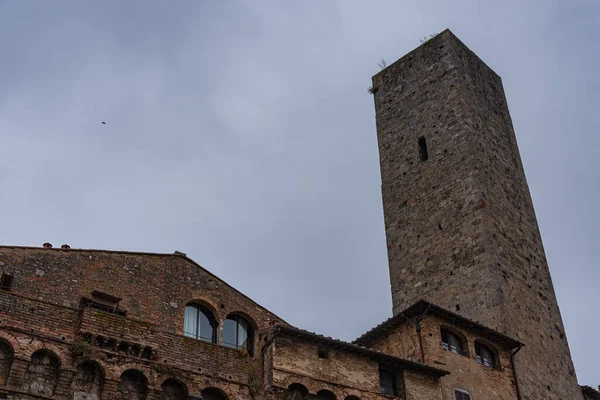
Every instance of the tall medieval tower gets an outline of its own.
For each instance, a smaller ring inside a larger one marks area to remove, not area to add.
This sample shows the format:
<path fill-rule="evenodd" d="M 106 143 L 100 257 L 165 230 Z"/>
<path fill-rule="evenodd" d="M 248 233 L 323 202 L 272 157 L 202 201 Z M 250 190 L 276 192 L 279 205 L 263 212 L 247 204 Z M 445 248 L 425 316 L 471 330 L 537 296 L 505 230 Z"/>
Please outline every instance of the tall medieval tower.
<path fill-rule="evenodd" d="M 447 29 L 373 77 L 377 129 L 382 179 L 382 189 L 394 315 L 422 298 L 514 337 L 526 345 L 516 356 L 518 378 L 524 399 L 580 400 L 582 396 L 576 377 L 518 148 L 500 78 Z"/>

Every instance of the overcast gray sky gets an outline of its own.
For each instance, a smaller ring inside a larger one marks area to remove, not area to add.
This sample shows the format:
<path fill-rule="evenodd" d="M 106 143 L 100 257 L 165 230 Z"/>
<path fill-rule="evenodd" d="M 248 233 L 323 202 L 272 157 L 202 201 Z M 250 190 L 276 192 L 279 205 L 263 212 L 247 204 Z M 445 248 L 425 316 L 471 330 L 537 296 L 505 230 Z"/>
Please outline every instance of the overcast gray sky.
<path fill-rule="evenodd" d="M 390 63 L 420 44 L 420 38 L 449 28 L 502 77 L 580 383 L 598 386 L 600 249 L 598 243 L 600 89 L 599 80 L 600 1 L 352 1 L 258 1 L 55 1 L 0 0 L 0 215 L 2 244 L 38 246 L 47 241 L 76 247 L 161 252 L 181 251 L 294 325 L 350 341 L 391 314 L 373 100 L 366 91 L 382 57 Z"/>

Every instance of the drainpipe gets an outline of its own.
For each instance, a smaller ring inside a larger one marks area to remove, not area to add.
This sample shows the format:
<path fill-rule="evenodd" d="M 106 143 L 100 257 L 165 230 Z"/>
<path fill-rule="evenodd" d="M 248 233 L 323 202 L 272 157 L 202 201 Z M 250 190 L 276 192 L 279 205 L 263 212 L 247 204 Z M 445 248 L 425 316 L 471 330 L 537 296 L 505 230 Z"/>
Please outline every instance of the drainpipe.
<path fill-rule="evenodd" d="M 520 400 L 522 399 L 520 389 L 515 362 L 515 355 L 522 349 L 522 345 L 519 345 L 514 352 L 511 353 L 511 364 L 512 366 L 515 383 L 516 390 L 517 394 L 517 399 Z"/>
<path fill-rule="evenodd" d="M 417 319 L 416 322 L 416 330 L 418 334 L 419 343 L 420 347 L 421 357 L 421 363 L 424 364 L 425 364 L 424 355 L 424 351 L 421 333 L 420 319 Z"/>
<path fill-rule="evenodd" d="M 429 304 L 427 308 L 421 315 L 420 315 L 414 320 L 411 319 L 406 316 L 402 313 L 400 315 L 408 321 L 415 325 L 416 331 L 418 334 L 421 358 L 421 363 L 425 365 L 424 350 L 423 343 L 421 333 L 421 329 L 420 322 L 423 317 L 428 313 L 431 306 Z"/>

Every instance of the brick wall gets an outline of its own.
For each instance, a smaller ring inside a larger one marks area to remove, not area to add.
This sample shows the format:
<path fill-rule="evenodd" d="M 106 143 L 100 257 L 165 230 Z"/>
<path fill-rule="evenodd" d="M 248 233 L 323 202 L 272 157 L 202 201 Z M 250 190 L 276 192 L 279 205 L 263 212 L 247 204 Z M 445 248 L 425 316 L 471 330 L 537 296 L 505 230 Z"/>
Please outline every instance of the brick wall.
<path fill-rule="evenodd" d="M 207 390 L 217 388 L 230 399 L 249 399 L 248 382 L 248 356 L 240 351 L 182 336 L 184 307 L 187 302 L 198 300 L 209 308 L 221 322 L 232 312 L 243 315 L 259 330 L 278 318 L 183 256 L 154 255 L 88 251 L 0 247 L 0 266 L 4 272 L 14 275 L 14 285 L 10 292 L 0 290 L 0 344 L 14 354 L 3 387 L 0 381 L 0 394 L 9 392 L 13 399 L 49 398 L 58 399 L 103 399 L 134 398 L 134 384 L 124 385 L 122 377 L 139 375 L 144 382 L 147 399 L 160 399 L 164 388 L 174 390 L 173 382 L 178 382 L 191 395 L 208 397 Z M 90 297 L 93 290 L 120 297 L 119 308 L 128 311 L 125 316 L 80 306 L 81 297 Z M 94 375 L 96 369 L 102 373 Z"/>

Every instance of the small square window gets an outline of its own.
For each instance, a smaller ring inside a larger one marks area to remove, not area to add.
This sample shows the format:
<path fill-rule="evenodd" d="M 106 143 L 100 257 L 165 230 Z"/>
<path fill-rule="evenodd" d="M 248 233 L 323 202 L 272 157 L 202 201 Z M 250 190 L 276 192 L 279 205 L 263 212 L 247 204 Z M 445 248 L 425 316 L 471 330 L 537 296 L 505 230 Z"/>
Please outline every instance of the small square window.
<path fill-rule="evenodd" d="M 318 351 L 318 357 L 322 359 L 329 359 L 329 352 L 327 349 L 319 348 Z"/>

